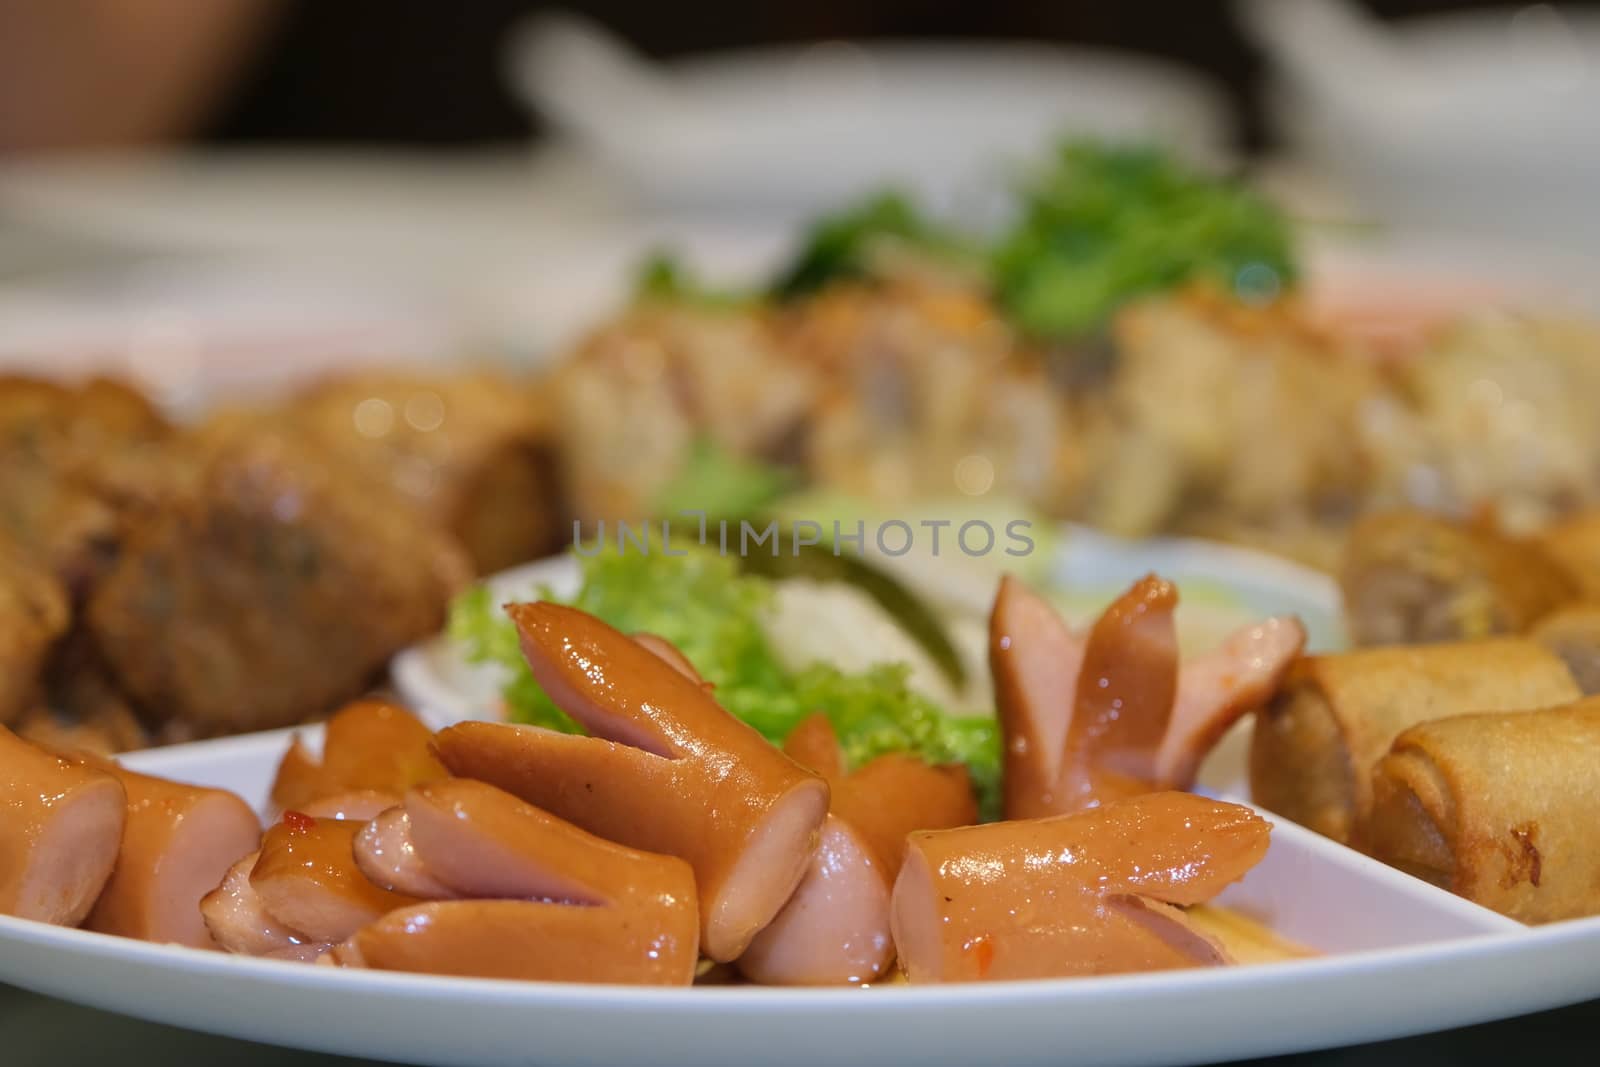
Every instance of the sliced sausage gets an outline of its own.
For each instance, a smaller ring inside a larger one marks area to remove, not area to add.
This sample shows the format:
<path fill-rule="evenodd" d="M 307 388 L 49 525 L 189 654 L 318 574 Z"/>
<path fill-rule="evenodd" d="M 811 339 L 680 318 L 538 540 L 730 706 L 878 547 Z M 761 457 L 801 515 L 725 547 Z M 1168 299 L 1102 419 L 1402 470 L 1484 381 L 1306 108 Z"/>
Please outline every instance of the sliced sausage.
<path fill-rule="evenodd" d="M 1152 575 L 1142 579 L 1109 606 L 1092 627 L 1084 649 L 1066 741 L 1065 761 L 1071 787 L 1056 789 L 1056 811 L 1078 810 L 1105 799 L 1146 791 L 1155 779 L 1155 757 L 1169 723 L 1177 688 L 1179 658 L 1174 616 L 1178 595 L 1173 585 Z"/>
<path fill-rule="evenodd" d="M 788 899 L 805 871 L 828 805 L 828 787 L 821 778 L 804 770 L 715 703 L 707 692 L 652 652 L 593 617 L 571 608 L 542 602 L 509 606 L 533 675 L 547 694 L 594 736 L 584 737 L 498 723 L 463 723 L 440 732 L 434 743 L 445 766 L 458 775 L 489 782 L 600 836 L 636 848 L 683 857 L 693 867 L 699 889 L 703 952 L 718 962 L 736 958 Z"/>
<path fill-rule="evenodd" d="M 380 888 L 361 873 L 354 860 L 353 843 L 363 824 L 335 819 L 318 819 L 292 811 L 263 835 L 260 855 L 250 873 L 250 883 L 268 914 L 313 941 L 338 942 L 387 912 L 418 903 L 417 899 Z"/>
<path fill-rule="evenodd" d="M 907 858 L 893 891 L 892 925 L 902 967 L 912 982 L 974 981 L 1115 973 L 1214 964 L 1221 958 L 1208 938 L 1190 935 L 1171 914 L 1146 902 L 1183 906 L 1204 903 L 1259 862 L 1268 847 L 1269 825 L 1247 808 L 1183 793 L 1166 792 L 1141 795 L 1076 814 L 911 834 Z"/>
<path fill-rule="evenodd" d="M 284 925 L 268 913 L 250 882 L 250 874 L 260 855 L 253 852 L 231 866 L 220 885 L 201 899 L 199 910 L 207 929 L 218 946 L 231 953 L 276 958 L 304 960 L 317 958 L 328 946 Z"/>
<path fill-rule="evenodd" d="M 106 772 L 39 749 L 0 726 L 0 913 L 59 925 L 76 926 L 84 920 L 113 871 L 126 817 L 126 794 L 121 782 Z"/>
<path fill-rule="evenodd" d="M 331 953 L 333 963 L 383 970 L 518 980 L 667 985 L 689 985 L 697 963 L 693 920 L 681 929 L 666 928 L 637 914 L 618 914 L 612 908 L 523 901 L 465 900 L 432 902 L 392 912 L 364 927 Z"/>
<path fill-rule="evenodd" d="M 907 833 L 915 830 L 952 828 L 978 822 L 977 804 L 965 765 L 934 766 L 909 753 L 887 753 L 846 774 L 843 754 L 834 729 L 825 715 L 819 713 L 806 719 L 784 741 L 785 754 L 827 778 L 831 791 L 830 811 L 852 825 L 872 851 L 892 882 L 899 869 Z"/>
<path fill-rule="evenodd" d="M 218 948 L 200 915 L 200 899 L 218 886 L 231 866 L 258 847 L 262 829 L 258 817 L 242 799 L 228 791 L 193 786 L 131 772 L 109 763 L 105 769 L 120 781 L 127 794 L 128 810 L 115 869 L 84 925 L 91 930 L 150 941 L 175 943 L 197 948 Z"/>
<path fill-rule="evenodd" d="M 1271 699 L 1305 644 L 1305 628 L 1293 617 L 1273 618 L 1235 630 L 1216 650 L 1185 663 L 1179 663 L 1173 614 L 1177 597 L 1172 585 L 1151 575 L 1137 583 L 1106 610 L 1086 637 L 1073 633 L 1045 600 L 1008 576 L 1001 583 L 990 622 L 990 657 L 1003 740 L 1004 808 L 1007 818 L 1030 818 L 1073 811 L 1142 792 L 1192 786 L 1202 758 L 1236 720 Z"/>
<path fill-rule="evenodd" d="M 997 709 L 1003 740 L 1003 805 L 1007 818 L 1032 818 L 1058 810 L 1056 791 L 1062 776 L 1068 729 L 1084 653 L 1085 639 L 1072 631 L 1048 602 L 1009 574 L 1002 579 L 990 619 L 989 660 L 995 688 Z"/>
<path fill-rule="evenodd" d="M 297 809 L 304 814 L 317 818 L 327 818 L 360 822 L 368 822 L 401 803 L 401 794 L 378 790 L 362 789 L 332 794 Z"/>
<path fill-rule="evenodd" d="M 1177 691 L 1168 729 L 1163 737 L 1155 760 L 1156 781 L 1165 788 L 1187 789 L 1192 786 L 1204 757 L 1238 719 L 1264 706 L 1274 695 L 1305 646 L 1306 632 L 1299 619 L 1292 617 L 1275 617 L 1240 628 L 1229 635 L 1217 649 L 1183 663 L 1179 672 Z"/>
<path fill-rule="evenodd" d="M 353 843 L 354 858 L 359 869 L 368 879 L 382 888 L 426 900 L 452 899 L 460 895 L 436 878 L 416 852 L 410 832 L 410 822 L 404 807 L 397 805 L 381 813 L 360 829 Z"/>
<path fill-rule="evenodd" d="M 832 808 L 804 879 L 772 923 L 762 930 L 737 962 L 741 972 L 754 982 L 791 985 L 857 984 L 875 981 L 888 972 L 894 956 L 889 917 L 890 888 L 900 865 L 906 836 L 912 830 L 950 827 L 976 821 L 976 806 L 964 768 L 938 768 L 905 754 L 885 754 L 850 774 L 842 774 L 843 756 L 831 724 L 823 714 L 805 720 L 785 741 L 785 752 L 814 769 L 831 768 Z"/>
<path fill-rule="evenodd" d="M 736 965 L 749 980 L 764 984 L 793 985 L 861 984 L 876 981 L 887 973 L 895 956 L 890 924 L 890 878 L 867 838 L 844 820 L 831 814 L 824 824 L 817 850 L 803 880 L 775 919 L 758 933 Z"/>
<path fill-rule="evenodd" d="M 345 706 L 326 723 L 321 760 L 314 759 L 297 737 L 292 743 L 280 765 L 270 797 L 278 810 L 300 810 L 328 796 L 366 790 L 398 794 L 413 785 L 447 775 L 430 750 L 432 732 L 405 709 L 386 701 L 364 700 Z"/>

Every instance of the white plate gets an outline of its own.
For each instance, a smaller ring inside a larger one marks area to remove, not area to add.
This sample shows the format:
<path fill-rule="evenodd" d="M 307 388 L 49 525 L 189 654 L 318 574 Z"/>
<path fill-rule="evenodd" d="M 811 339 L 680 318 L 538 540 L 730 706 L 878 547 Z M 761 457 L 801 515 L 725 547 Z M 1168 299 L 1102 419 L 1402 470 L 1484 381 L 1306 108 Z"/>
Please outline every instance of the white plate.
<path fill-rule="evenodd" d="M 1493 1019 L 1600 996 L 1600 919 L 1529 930 L 1273 817 L 1275 828 L 1267 858 L 1221 901 L 1326 954 L 1320 958 L 1221 970 L 970 986 L 825 990 L 738 988 L 659 989 L 451 979 L 328 969 L 160 946 L 0 917 L 0 981 L 147 1019 L 230 1036 L 350 1055 L 439 1064 L 662 1065 L 873 1063 L 1147 1064 L 1214 1061 L 1375 1040 Z M 1070 536 L 1059 562 L 1061 576 L 1111 587 L 1153 566 L 1179 580 L 1238 578 L 1240 596 L 1259 609 L 1330 613 L 1335 605 L 1325 581 L 1228 549 L 1180 543 L 1141 549 Z M 137 753 L 124 762 L 141 771 L 230 788 L 261 807 L 291 730 Z M 410 653 L 397 664 L 397 681 L 438 722 L 475 709 L 470 698 L 445 703 L 417 685 L 439 656 Z M 543 579 L 571 586 L 571 564 L 556 560 L 505 576 L 502 587 L 523 592 Z M 1208 771 L 1222 785 L 1241 780 L 1237 753 L 1224 747 Z"/>
<path fill-rule="evenodd" d="M 649 989 L 453 979 L 335 970 L 155 945 L 0 917 L 0 980 L 102 1008 L 212 1033 L 343 1054 L 437 1064 L 664 1065 L 870 1063 L 970 1064 L 987 1058 L 1018 1064 L 1194 1062 L 1264 1054 L 1389 1037 L 1503 1016 L 1600 995 L 1600 923 L 1579 923 L 1533 932 L 1279 821 L 1267 859 L 1222 901 L 1270 922 L 1284 934 L 1336 954 L 1324 958 L 1227 970 L 941 988 L 888 987 L 870 990 L 798 990 L 745 988 Z M 236 790 L 262 805 L 288 731 L 140 753 L 125 760 L 139 770 Z"/>

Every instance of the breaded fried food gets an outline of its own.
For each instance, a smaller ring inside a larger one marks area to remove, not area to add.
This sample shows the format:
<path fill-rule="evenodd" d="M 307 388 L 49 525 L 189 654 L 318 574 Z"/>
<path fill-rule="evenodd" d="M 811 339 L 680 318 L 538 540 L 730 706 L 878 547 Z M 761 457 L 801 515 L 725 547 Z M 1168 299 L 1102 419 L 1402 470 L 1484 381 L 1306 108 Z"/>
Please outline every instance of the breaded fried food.
<path fill-rule="evenodd" d="M 1476 639 L 1523 632 L 1553 610 L 1579 599 L 1580 587 L 1567 570 L 1535 543 L 1512 537 L 1484 523 L 1464 523 L 1415 510 L 1370 515 L 1352 528 L 1339 575 L 1349 635 L 1356 645 L 1412 644 Z"/>
<path fill-rule="evenodd" d="M 164 439 L 171 429 L 145 396 L 128 386 L 100 378 L 75 386 L 18 377 L 0 377 L 0 533 L 14 540 L 23 553 L 40 560 L 77 596 L 104 571 L 114 556 L 121 529 L 118 484 L 122 479 L 121 469 L 143 449 Z"/>
<path fill-rule="evenodd" d="M 459 540 L 480 573 L 492 572 L 558 551 L 566 534 L 554 452 L 536 394 L 526 386 L 489 373 L 443 376 L 374 373 L 328 380 L 298 395 L 285 410 L 310 444 L 323 450 L 330 459 L 346 463 L 412 501 L 426 517 Z"/>
<path fill-rule="evenodd" d="M 0 533 L 0 726 L 12 722 L 36 696 L 39 678 L 52 646 L 68 627 L 69 609 L 65 591 L 44 569 L 28 559 Z"/>
<path fill-rule="evenodd" d="M 146 719 L 157 725 L 184 725 L 200 736 L 278 727 L 327 711 L 364 691 L 396 650 L 441 628 L 450 596 L 469 576 L 460 550 L 393 493 L 326 460 L 305 444 L 245 421 L 196 431 L 175 448 L 170 498 L 132 531 L 115 567 L 95 589 L 86 611 L 88 628 L 113 677 Z"/>
<path fill-rule="evenodd" d="M 576 519 L 648 518 L 662 489 L 676 476 L 692 444 L 703 438 L 738 456 L 785 460 L 784 449 L 793 447 L 814 404 L 817 387 L 814 371 L 791 356 L 767 316 L 728 309 L 647 301 L 591 335 L 566 359 L 549 384 L 553 421 L 561 442 L 561 474 Z"/>

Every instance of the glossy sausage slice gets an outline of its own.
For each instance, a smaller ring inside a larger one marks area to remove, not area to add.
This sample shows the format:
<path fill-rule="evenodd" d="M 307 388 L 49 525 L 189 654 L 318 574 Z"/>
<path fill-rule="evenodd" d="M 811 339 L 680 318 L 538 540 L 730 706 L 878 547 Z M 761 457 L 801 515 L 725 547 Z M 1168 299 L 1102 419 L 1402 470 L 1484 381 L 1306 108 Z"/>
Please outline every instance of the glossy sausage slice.
<path fill-rule="evenodd" d="M 360 789 L 328 795 L 302 807 L 294 809 L 312 817 L 361 822 L 367 822 L 401 803 L 401 793 L 367 789 Z"/>
<path fill-rule="evenodd" d="M 1264 706 L 1275 694 L 1306 643 L 1306 631 L 1297 617 L 1273 617 L 1235 630 L 1215 650 L 1185 662 L 1180 668 L 1177 691 L 1169 726 L 1158 751 L 1155 764 L 1156 780 L 1163 787 L 1185 789 L 1193 785 L 1202 760 L 1228 729 L 1243 716 Z"/>
<path fill-rule="evenodd" d="M 457 892 L 437 879 L 418 855 L 412 841 L 409 818 L 403 806 L 397 804 L 377 816 L 360 829 L 353 843 L 353 852 L 357 866 L 368 879 L 382 888 L 426 900 L 452 899 L 458 896 Z"/>
<path fill-rule="evenodd" d="M 989 661 L 995 687 L 997 710 L 1003 741 L 1003 807 L 1008 818 L 1027 818 L 1059 811 L 1056 790 L 1062 778 L 1067 736 L 1085 647 L 1085 638 L 1073 632 L 1048 602 L 1009 574 L 1002 578 L 990 619 Z"/>
<path fill-rule="evenodd" d="M 714 687 L 703 678 L 685 654 L 668 640 L 653 633 L 641 632 L 632 635 L 632 640 L 671 666 L 686 678 L 710 692 Z"/>
<path fill-rule="evenodd" d="M 685 930 L 667 929 L 637 913 L 621 914 L 610 908 L 523 901 L 465 900 L 433 902 L 392 912 L 361 929 L 330 954 L 334 963 L 384 970 L 518 980 L 670 985 L 689 985 L 698 960 L 692 922 Z"/>
<path fill-rule="evenodd" d="M 1145 794 L 1077 814 L 912 834 L 907 859 L 893 890 L 892 927 L 903 968 L 912 982 L 971 981 L 1113 973 L 1214 964 L 1225 958 L 1211 941 L 1156 904 L 1185 906 L 1206 902 L 1260 861 L 1268 845 L 1269 825 L 1247 808 L 1183 793 Z"/>
<path fill-rule="evenodd" d="M 1179 664 L 1172 615 L 1177 591 L 1153 576 L 1142 580 L 1110 606 L 1085 638 L 1070 631 L 1045 600 L 1010 577 L 1003 578 L 990 620 L 990 656 L 1003 738 L 1005 812 L 1008 818 L 1026 818 L 1068 812 L 1145 791 L 1192 786 L 1202 758 L 1233 723 L 1271 698 L 1304 645 L 1306 631 L 1296 618 L 1274 618 L 1239 629 L 1210 654 Z"/>
<path fill-rule="evenodd" d="M 77 761 L 47 753 L 0 727 L 0 913 L 60 925 L 75 926 L 84 920 L 113 871 L 125 820 L 126 796 L 122 785 L 111 775 Z"/>
<path fill-rule="evenodd" d="M 231 866 L 257 848 L 262 833 L 259 819 L 246 803 L 231 792 L 182 784 L 125 770 L 107 761 L 105 769 L 123 784 L 128 800 L 127 816 L 115 869 L 84 925 L 91 930 L 149 941 L 177 943 L 197 948 L 218 948 L 200 915 L 200 899 L 217 887 Z"/>
<path fill-rule="evenodd" d="M 362 824 L 344 820 L 318 819 L 292 811 L 263 835 L 260 854 L 248 878 L 266 912 L 283 924 L 306 935 L 311 941 L 338 942 L 387 912 L 419 903 L 415 898 L 381 889 L 362 874 L 354 859 L 353 844 Z"/>
<path fill-rule="evenodd" d="M 367 790 L 398 794 L 413 785 L 447 775 L 430 751 L 431 731 L 405 709 L 381 700 L 364 700 L 350 704 L 333 715 L 325 726 L 322 759 L 313 758 L 298 737 L 293 740 L 280 765 L 270 797 L 277 810 L 300 810 L 328 796 Z"/>
<path fill-rule="evenodd" d="M 1079 673 L 1067 732 L 1065 761 L 1070 787 L 1061 782 L 1056 790 L 1057 811 L 1074 811 L 1108 799 L 1147 791 L 1155 778 L 1155 757 L 1170 720 L 1178 685 L 1179 659 L 1174 614 L 1178 595 L 1173 585 L 1152 575 L 1140 580 L 1106 609 L 1090 631 Z"/>
<path fill-rule="evenodd" d="M 315 959 L 329 948 L 327 942 L 319 942 L 283 924 L 269 914 L 250 883 L 250 873 L 259 858 L 259 853 L 251 853 L 230 868 L 219 886 L 201 899 L 199 910 L 206 927 L 218 946 L 231 953 L 306 961 Z"/>
<path fill-rule="evenodd" d="M 881 755 L 843 778 L 836 786 L 833 811 L 857 829 L 877 857 L 891 881 L 898 874 L 904 855 L 907 836 L 915 830 L 944 829 L 975 824 L 978 820 L 977 804 L 966 768 L 962 765 L 934 766 L 904 752 Z"/>
<path fill-rule="evenodd" d="M 894 957 L 889 911 L 890 889 L 901 862 L 906 835 L 913 830 L 963 825 L 976 821 L 976 806 L 964 768 L 933 767 L 904 753 L 881 756 L 851 774 L 843 774 L 843 755 L 829 720 L 821 713 L 804 721 L 785 742 L 785 753 L 816 770 L 828 769 L 833 807 L 804 879 L 776 918 L 758 935 L 737 963 L 744 976 L 759 983 L 791 985 L 856 984 L 876 981 L 887 972 Z"/>
<path fill-rule="evenodd" d="M 949 828 L 978 822 L 977 804 L 966 768 L 961 765 L 935 766 L 907 753 L 891 753 L 877 757 L 852 772 L 844 773 L 844 757 L 828 717 L 819 713 L 806 719 L 785 739 L 784 752 L 828 779 L 831 791 L 830 811 L 854 826 L 892 882 L 900 867 L 906 835 L 915 830 Z"/>
<path fill-rule="evenodd" d="M 699 887 L 703 952 L 716 961 L 734 960 L 782 907 L 805 871 L 829 802 L 826 782 L 803 769 L 717 705 L 703 689 L 653 653 L 593 617 L 567 607 L 542 602 L 509 606 L 533 675 L 551 699 L 595 736 L 584 737 L 504 724 L 463 722 L 436 735 L 436 750 L 451 772 L 495 785 L 609 840 L 689 860 Z"/>
<path fill-rule="evenodd" d="M 844 819 L 831 815 L 826 819 L 814 858 L 799 886 L 775 919 L 758 934 L 736 964 L 749 980 L 764 984 L 793 985 L 861 984 L 876 981 L 887 973 L 895 956 L 890 924 L 891 880 L 868 840 Z"/>

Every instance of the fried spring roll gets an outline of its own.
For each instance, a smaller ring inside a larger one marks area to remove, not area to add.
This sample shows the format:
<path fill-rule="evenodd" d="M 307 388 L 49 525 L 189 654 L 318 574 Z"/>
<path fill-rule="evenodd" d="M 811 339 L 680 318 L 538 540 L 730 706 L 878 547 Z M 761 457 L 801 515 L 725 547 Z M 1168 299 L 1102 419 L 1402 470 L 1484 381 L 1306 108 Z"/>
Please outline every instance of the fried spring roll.
<path fill-rule="evenodd" d="M 318 819 L 292 811 L 263 835 L 259 856 L 248 879 L 268 915 L 315 942 L 340 942 L 386 913 L 419 903 L 416 898 L 382 889 L 364 876 L 355 863 L 353 844 L 362 824 L 344 820 Z"/>
<path fill-rule="evenodd" d="M 1076 814 L 914 834 L 893 895 L 893 930 L 903 969 L 913 983 L 1039 978 L 1206 966 L 1228 961 L 1225 951 L 1188 922 L 1179 907 L 1203 903 L 1246 874 L 1265 855 L 1270 826 L 1247 808 L 1183 793 L 1148 793 Z"/>
<path fill-rule="evenodd" d="M 1562 608 L 1544 617 L 1526 635 L 1556 654 L 1563 660 L 1583 694 L 1587 696 L 1600 693 L 1600 604 L 1582 603 Z"/>
<path fill-rule="evenodd" d="M 112 775 L 79 761 L 43 751 L 0 726 L 0 913 L 57 925 L 76 926 L 84 920 L 113 872 L 126 818 L 127 802 L 124 787 Z"/>
<path fill-rule="evenodd" d="M 271 793 L 272 803 L 280 810 L 305 810 L 319 801 L 335 795 L 369 791 L 400 795 L 411 786 L 449 775 L 431 752 L 432 732 L 404 708 L 381 700 L 363 700 L 347 705 L 330 718 L 325 728 L 321 761 L 314 759 L 296 736 L 280 764 Z"/>
<path fill-rule="evenodd" d="M 197 948 L 218 948 L 201 917 L 199 902 L 222 882 L 231 865 L 257 848 L 261 833 L 260 819 L 240 797 L 223 790 L 193 786 L 131 772 L 106 761 L 103 769 L 117 777 L 127 793 L 128 809 L 115 869 L 84 925 L 87 929 L 150 941 L 175 943 Z"/>
<path fill-rule="evenodd" d="M 1360 841 L 1375 857 L 1512 918 L 1537 923 L 1600 914 L 1600 854 L 1594 847 L 1595 810 L 1600 809 L 1600 699 L 1593 698 L 1564 707 L 1514 714 L 1467 714 L 1420 724 L 1403 732 L 1374 770 L 1372 810 L 1360 827 Z"/>
<path fill-rule="evenodd" d="M 1550 611 L 1577 598 L 1579 589 L 1566 569 L 1538 546 L 1506 535 L 1485 525 L 1464 523 L 1420 512 L 1400 512 L 1367 517 L 1352 527 L 1339 575 L 1348 632 L 1355 645 L 1394 645 L 1473 640 L 1522 632 Z"/>
<path fill-rule="evenodd" d="M 1600 511 L 1591 510 L 1552 525 L 1536 536 L 1535 542 L 1543 552 L 1561 566 L 1576 586 L 1580 597 L 1585 600 L 1600 601 Z"/>
<path fill-rule="evenodd" d="M 693 867 L 699 892 L 702 952 L 719 963 L 735 959 L 784 904 L 804 875 L 828 806 L 828 785 L 783 755 L 755 731 L 720 708 L 700 685 L 636 642 L 583 612 L 546 602 L 510 606 L 533 676 L 556 703 L 594 736 L 563 735 L 535 728 L 483 722 L 461 723 L 438 733 L 434 747 L 452 773 L 493 784 L 589 831 L 631 847 L 682 857 Z"/>
<path fill-rule="evenodd" d="M 1291 670 L 1277 697 L 1256 716 L 1249 760 L 1253 801 L 1336 840 L 1349 843 L 1355 825 L 1371 807 L 1371 769 L 1401 731 L 1415 724 L 1470 711 L 1522 711 L 1578 700 L 1578 687 L 1561 659 L 1534 642 L 1517 638 L 1477 642 L 1382 648 L 1302 658 Z"/>

